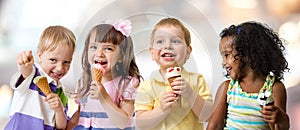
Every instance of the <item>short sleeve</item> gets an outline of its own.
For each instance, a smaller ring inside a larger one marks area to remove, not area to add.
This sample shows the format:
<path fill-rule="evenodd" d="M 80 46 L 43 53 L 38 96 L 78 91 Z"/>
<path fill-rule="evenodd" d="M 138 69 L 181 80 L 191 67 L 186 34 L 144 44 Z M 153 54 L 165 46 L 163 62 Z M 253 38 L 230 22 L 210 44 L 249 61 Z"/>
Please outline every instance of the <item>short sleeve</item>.
<path fill-rule="evenodd" d="M 135 107 L 135 111 L 144 110 L 152 110 L 154 106 L 154 100 L 150 97 L 152 97 L 151 94 L 152 91 L 151 86 L 151 82 L 149 81 L 145 81 L 141 83 L 138 89 L 138 90 L 134 106 Z"/>
<path fill-rule="evenodd" d="M 130 80 L 130 82 L 129 82 L 127 87 L 126 85 L 122 94 L 121 100 L 135 100 L 137 91 L 137 87 L 139 83 L 138 79 L 134 77 L 133 76 Z"/>
<path fill-rule="evenodd" d="M 208 86 L 207 85 L 207 84 L 203 76 L 199 74 L 197 77 L 198 83 L 198 93 L 203 99 L 207 99 L 212 100 L 212 95 Z"/>

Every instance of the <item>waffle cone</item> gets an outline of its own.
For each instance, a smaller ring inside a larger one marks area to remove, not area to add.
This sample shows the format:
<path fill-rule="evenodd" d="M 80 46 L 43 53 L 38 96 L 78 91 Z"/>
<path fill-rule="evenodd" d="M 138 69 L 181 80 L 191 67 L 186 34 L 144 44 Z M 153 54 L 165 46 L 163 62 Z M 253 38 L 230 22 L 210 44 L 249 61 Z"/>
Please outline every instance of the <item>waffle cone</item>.
<path fill-rule="evenodd" d="M 101 82 L 103 74 L 102 70 L 94 68 L 93 68 L 92 72 L 92 76 L 93 80 L 95 80 Z"/>
<path fill-rule="evenodd" d="M 168 81 L 170 85 L 177 77 L 182 77 L 179 75 L 177 76 L 176 76 L 168 78 Z"/>
<path fill-rule="evenodd" d="M 46 77 L 42 77 L 36 82 L 35 83 L 40 90 L 47 96 L 51 93 L 51 90 Z"/>
<path fill-rule="evenodd" d="M 170 85 L 177 77 L 182 77 L 179 75 L 177 76 L 176 76 L 168 78 L 168 81 Z M 174 91 L 173 88 L 172 90 Z M 177 94 L 176 96 L 178 96 Z"/>

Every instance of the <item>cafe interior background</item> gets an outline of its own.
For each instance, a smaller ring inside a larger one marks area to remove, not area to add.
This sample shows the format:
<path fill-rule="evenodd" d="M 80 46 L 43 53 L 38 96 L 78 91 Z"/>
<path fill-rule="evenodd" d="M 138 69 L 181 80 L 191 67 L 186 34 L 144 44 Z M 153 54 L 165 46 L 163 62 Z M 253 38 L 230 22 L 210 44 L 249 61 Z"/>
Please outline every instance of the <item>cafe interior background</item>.
<path fill-rule="evenodd" d="M 287 111 L 290 117 L 291 129 L 300 129 L 300 97 L 298 94 L 300 91 L 300 67 L 298 64 L 300 53 L 300 0 L 149 0 L 147 1 L 139 0 L 35 0 L 0 0 L 0 107 L 0 129 L 3 129 L 9 118 L 9 110 L 13 91 L 9 86 L 10 77 L 17 71 L 16 58 L 17 54 L 24 50 L 32 50 L 35 54 L 39 37 L 42 31 L 47 27 L 51 25 L 62 25 L 69 28 L 75 33 L 77 40 L 77 46 L 70 71 L 62 80 L 66 87 L 65 90 L 71 92 L 75 91 L 76 87 L 76 81 L 80 75 L 80 61 L 84 40 L 88 30 L 93 26 L 97 24 L 109 21 L 116 21 L 120 19 L 130 19 L 133 27 L 131 35 L 134 41 L 134 50 L 138 66 L 145 80 L 147 79 L 152 71 L 158 68 L 155 62 L 151 60 L 148 50 L 150 33 L 155 23 L 164 17 L 174 17 L 180 19 L 188 28 L 191 32 L 193 49 L 192 54 L 185 66 L 187 70 L 203 74 L 209 86 L 214 97 L 219 84 L 224 80 L 224 71 L 221 66 L 221 58 L 218 51 L 219 33 L 222 29 L 232 24 L 237 24 L 246 21 L 259 21 L 267 24 L 277 32 L 279 36 L 287 41 L 287 46 L 286 56 L 290 68 L 290 72 L 286 73 L 283 81 L 287 89 L 288 96 L 287 107 Z M 71 116 L 77 107 L 71 98 L 68 115 Z"/>

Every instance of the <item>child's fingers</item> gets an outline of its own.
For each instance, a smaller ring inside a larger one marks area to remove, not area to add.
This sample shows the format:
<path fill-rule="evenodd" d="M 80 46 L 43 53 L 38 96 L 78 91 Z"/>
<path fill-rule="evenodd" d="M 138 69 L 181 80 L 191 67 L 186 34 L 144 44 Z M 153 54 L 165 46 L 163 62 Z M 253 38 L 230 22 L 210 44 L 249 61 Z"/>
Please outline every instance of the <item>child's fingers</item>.
<path fill-rule="evenodd" d="M 172 106 L 175 102 L 176 98 L 176 94 L 175 94 L 172 92 L 165 92 L 162 97 L 160 102 L 161 106 L 161 109 L 164 111 L 166 111 L 172 107 Z"/>
<path fill-rule="evenodd" d="M 47 102 L 51 102 L 55 100 L 60 100 L 59 96 L 58 95 L 54 93 L 50 93 L 45 99 Z"/>
<path fill-rule="evenodd" d="M 19 66 L 20 65 L 24 65 L 25 64 L 24 57 L 27 57 L 25 55 L 25 51 L 21 52 L 20 52 L 17 57 L 16 59 Z"/>
<path fill-rule="evenodd" d="M 26 64 L 24 65 L 32 65 L 34 61 L 33 58 L 32 51 L 30 50 L 31 51 L 26 51 L 25 54 L 26 56 L 24 60 L 27 62 L 25 62 Z"/>
<path fill-rule="evenodd" d="M 32 53 L 31 49 L 30 51 L 24 51 L 20 53 L 19 54 L 17 57 L 17 63 L 20 65 L 32 65 L 34 62 L 32 54 Z"/>
<path fill-rule="evenodd" d="M 273 105 L 266 105 L 266 107 L 265 105 L 263 109 L 269 111 L 273 111 L 277 110 L 277 107 Z"/>
<path fill-rule="evenodd" d="M 170 85 L 173 86 L 177 86 L 181 85 L 184 81 L 185 80 L 181 77 L 177 77 L 177 79 L 176 77 Z"/>
<path fill-rule="evenodd" d="M 46 100 L 48 103 L 51 109 L 54 109 L 62 107 L 62 105 L 60 99 L 57 95 L 53 94 L 49 94 L 46 99 Z"/>
<path fill-rule="evenodd" d="M 49 104 L 51 108 L 55 108 L 60 107 L 60 102 L 57 100 L 53 100 L 50 102 L 47 103 Z"/>
<path fill-rule="evenodd" d="M 93 83 L 90 87 L 90 91 L 88 93 L 90 98 L 95 99 L 97 98 L 98 92 L 98 87 L 94 84 Z"/>
<path fill-rule="evenodd" d="M 162 100 L 164 103 L 173 102 L 176 100 L 176 94 L 173 92 L 167 92 L 163 95 Z"/>
<path fill-rule="evenodd" d="M 274 123 L 275 121 L 275 116 L 273 115 L 263 115 L 264 120 L 269 123 Z"/>

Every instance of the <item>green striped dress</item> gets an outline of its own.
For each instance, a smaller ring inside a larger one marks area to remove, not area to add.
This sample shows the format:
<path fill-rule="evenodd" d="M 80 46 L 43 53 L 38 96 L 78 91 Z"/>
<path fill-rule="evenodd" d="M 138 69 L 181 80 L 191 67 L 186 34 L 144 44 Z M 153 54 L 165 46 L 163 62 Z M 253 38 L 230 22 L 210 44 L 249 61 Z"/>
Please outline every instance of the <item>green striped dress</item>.
<path fill-rule="evenodd" d="M 269 75 L 268 75 L 264 84 L 259 93 L 249 93 L 243 91 L 240 86 L 238 80 L 235 80 L 231 79 L 228 89 L 227 94 L 227 101 L 228 105 L 227 112 L 226 124 L 226 128 L 232 130 L 239 129 L 260 129 L 258 130 L 266 129 L 270 129 L 267 122 L 265 122 L 260 111 L 261 107 L 257 100 L 258 96 L 258 94 L 263 92 L 265 90 L 272 92 L 272 88 L 275 78 Z"/>

